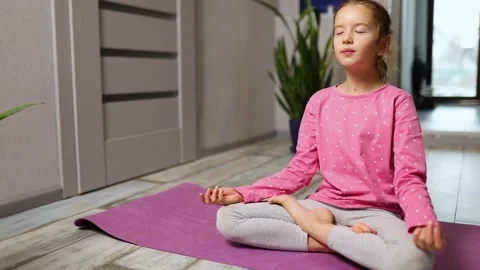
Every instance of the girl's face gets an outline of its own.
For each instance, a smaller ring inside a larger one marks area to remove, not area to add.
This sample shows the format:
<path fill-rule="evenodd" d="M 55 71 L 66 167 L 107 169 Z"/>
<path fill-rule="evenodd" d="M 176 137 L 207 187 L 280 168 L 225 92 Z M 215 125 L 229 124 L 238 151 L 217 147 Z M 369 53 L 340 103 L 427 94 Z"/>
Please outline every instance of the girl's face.
<path fill-rule="evenodd" d="M 341 65 L 348 69 L 358 69 L 373 68 L 375 60 L 379 54 L 379 49 L 377 45 L 378 37 L 377 24 L 370 9 L 362 5 L 347 5 L 337 12 L 334 24 L 334 36 L 333 43 L 335 55 Z"/>

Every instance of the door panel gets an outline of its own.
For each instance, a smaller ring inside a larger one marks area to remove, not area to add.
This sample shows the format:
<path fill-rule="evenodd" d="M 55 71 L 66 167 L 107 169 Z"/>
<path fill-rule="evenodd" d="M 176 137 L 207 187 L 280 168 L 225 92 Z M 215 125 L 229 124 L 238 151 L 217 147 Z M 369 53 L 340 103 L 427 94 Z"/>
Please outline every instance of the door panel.
<path fill-rule="evenodd" d="M 108 141 L 106 143 L 106 157 L 107 179 L 107 184 L 113 184 L 124 180 L 133 178 L 153 172 L 180 163 L 180 134 L 179 129 L 175 129 L 162 131 Z"/>
<path fill-rule="evenodd" d="M 102 68 L 103 90 L 103 94 L 117 94 L 140 93 L 148 93 L 178 90 L 178 59 L 139 58 L 131 57 L 124 57 L 118 56 L 116 57 L 102 56 Z"/>
<path fill-rule="evenodd" d="M 142 100 L 137 100 L 122 102 L 116 102 L 104 104 L 105 140 L 107 141 L 129 136 L 160 131 L 166 129 L 179 128 L 178 101 L 177 97 L 171 98 L 154 99 Z"/>

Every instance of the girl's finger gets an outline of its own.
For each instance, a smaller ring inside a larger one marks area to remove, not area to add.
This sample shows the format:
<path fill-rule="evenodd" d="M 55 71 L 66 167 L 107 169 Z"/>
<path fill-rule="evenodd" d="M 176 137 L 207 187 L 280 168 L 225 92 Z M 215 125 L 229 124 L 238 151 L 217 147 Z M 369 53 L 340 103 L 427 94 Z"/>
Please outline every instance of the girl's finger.
<path fill-rule="evenodd" d="M 413 237 L 414 243 L 418 246 L 416 247 L 420 247 L 419 242 L 420 242 L 419 237 L 421 232 L 421 228 L 417 227 L 414 231 L 413 233 Z"/>
<path fill-rule="evenodd" d="M 219 201 L 222 202 L 223 202 L 224 190 L 222 189 L 220 189 L 219 194 Z"/>
<path fill-rule="evenodd" d="M 427 226 L 425 239 L 425 243 L 426 247 L 430 250 L 433 250 L 434 246 L 433 237 L 433 228 L 432 223 L 430 220 Z"/>
<path fill-rule="evenodd" d="M 211 200 L 212 202 L 216 202 L 217 198 L 218 190 L 218 186 L 216 186 L 213 191 L 211 196 Z"/>
<path fill-rule="evenodd" d="M 202 202 L 205 203 L 205 199 L 204 198 L 203 193 L 200 193 L 199 195 Z"/>
<path fill-rule="evenodd" d="M 212 192 L 210 188 L 208 188 L 205 194 L 205 201 L 207 204 L 210 203 L 210 199 L 211 195 Z"/>
<path fill-rule="evenodd" d="M 421 248 L 427 251 L 428 247 L 426 243 L 427 236 L 429 232 L 428 227 L 424 227 L 421 232 L 419 236 L 419 243 Z"/>
<path fill-rule="evenodd" d="M 438 225 L 437 225 L 434 227 L 433 234 L 435 246 L 436 249 L 443 249 L 444 247 L 443 237 L 442 237 L 440 229 Z"/>

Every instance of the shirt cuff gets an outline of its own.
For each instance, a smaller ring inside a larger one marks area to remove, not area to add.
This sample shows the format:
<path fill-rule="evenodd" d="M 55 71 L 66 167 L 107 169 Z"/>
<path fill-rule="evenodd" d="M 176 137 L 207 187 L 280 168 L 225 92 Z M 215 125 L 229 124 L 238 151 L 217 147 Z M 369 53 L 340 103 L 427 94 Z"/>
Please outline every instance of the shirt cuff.
<path fill-rule="evenodd" d="M 427 226 L 429 221 L 431 221 L 433 226 L 434 225 L 439 225 L 439 223 L 436 215 L 434 211 L 431 207 L 428 208 L 430 209 L 409 211 L 405 216 L 405 221 L 407 225 L 408 232 L 412 234 L 416 227 L 423 227 Z"/>
<path fill-rule="evenodd" d="M 246 203 L 254 202 L 255 200 L 253 195 L 251 191 L 252 187 L 251 185 L 247 185 L 245 186 L 241 186 L 233 188 L 237 191 L 237 192 L 241 194 L 243 198 L 243 202 Z"/>

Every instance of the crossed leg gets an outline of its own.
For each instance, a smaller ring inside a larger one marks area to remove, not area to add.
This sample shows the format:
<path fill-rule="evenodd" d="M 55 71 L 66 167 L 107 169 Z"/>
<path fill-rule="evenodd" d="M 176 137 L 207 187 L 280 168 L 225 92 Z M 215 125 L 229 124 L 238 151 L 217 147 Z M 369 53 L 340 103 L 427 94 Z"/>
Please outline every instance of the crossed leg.
<path fill-rule="evenodd" d="M 286 209 L 279 205 L 271 204 L 264 202 L 259 203 L 246 204 L 240 203 L 221 207 L 217 213 L 217 228 L 224 237 L 231 241 L 260 248 L 295 251 L 326 252 L 334 252 L 329 248 L 320 242 L 307 234 L 297 223 L 287 211 Z M 312 200 L 299 200 L 298 203 L 303 207 L 307 209 L 321 208 L 328 209 L 323 216 L 319 217 L 323 222 L 335 223 L 334 216 L 337 210 L 331 206 Z M 359 222 L 352 226 L 352 230 L 357 233 L 370 232 L 371 228 Z"/>
<path fill-rule="evenodd" d="M 323 216 L 331 209 L 325 208 L 307 208 L 290 196 L 280 196 L 269 199 L 269 202 L 282 205 L 292 217 L 303 231 L 319 242 L 332 250 L 357 263 L 370 269 L 432 269 L 434 262 L 433 253 L 418 248 L 414 243 L 412 235 L 407 232 L 405 222 L 392 213 L 386 211 L 369 209 L 355 210 L 350 210 L 334 208 L 337 219 L 339 224 L 332 224 L 324 221 Z M 357 234 L 348 227 L 360 222 L 372 228 L 378 233 L 376 234 Z"/>

